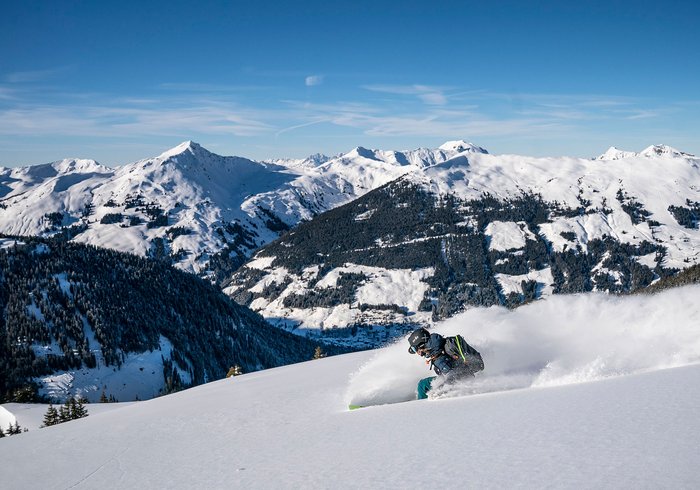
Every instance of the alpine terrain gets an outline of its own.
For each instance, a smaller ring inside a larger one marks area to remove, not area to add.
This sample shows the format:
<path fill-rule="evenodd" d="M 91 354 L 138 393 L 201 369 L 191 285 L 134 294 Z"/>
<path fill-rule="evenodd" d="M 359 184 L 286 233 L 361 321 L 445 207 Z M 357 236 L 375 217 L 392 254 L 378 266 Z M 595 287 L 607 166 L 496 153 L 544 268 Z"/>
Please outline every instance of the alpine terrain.
<path fill-rule="evenodd" d="M 651 146 L 636 154 L 612 148 L 598 158 L 536 158 L 513 155 L 493 155 L 466 142 L 448 146 L 459 154 L 446 160 L 418 166 L 389 183 L 301 224 L 260 250 L 224 284 L 225 292 L 281 327 L 305 335 L 318 335 L 337 344 L 376 346 L 408 330 L 456 315 L 468 306 L 503 305 L 513 307 L 549 295 L 597 291 L 624 293 L 639 290 L 700 261 L 700 159 L 664 145 Z"/>

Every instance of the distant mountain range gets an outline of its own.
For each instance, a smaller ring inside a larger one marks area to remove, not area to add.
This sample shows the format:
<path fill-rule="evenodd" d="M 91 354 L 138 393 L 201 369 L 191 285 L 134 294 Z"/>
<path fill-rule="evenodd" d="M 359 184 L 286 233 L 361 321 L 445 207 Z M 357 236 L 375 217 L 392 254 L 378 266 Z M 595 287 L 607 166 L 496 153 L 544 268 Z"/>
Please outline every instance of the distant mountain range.
<path fill-rule="evenodd" d="M 224 157 L 211 153 L 194 142 L 186 142 L 158 156 L 111 169 L 90 160 L 68 159 L 48 164 L 18 168 L 0 169 L 0 233 L 29 236 L 48 236 L 60 233 L 69 235 L 74 241 L 169 260 L 177 267 L 220 281 L 235 270 L 255 251 L 298 223 L 356 198 L 407 173 L 447 160 L 472 148 L 462 142 L 455 142 L 434 150 L 421 149 L 405 152 L 368 150 L 359 147 L 346 154 L 331 158 L 317 154 L 303 160 L 282 160 L 258 162 L 238 157 Z"/>
<path fill-rule="evenodd" d="M 335 157 L 315 155 L 306 159 L 257 162 L 243 158 L 218 156 L 188 141 L 158 156 L 110 170 L 90 160 L 68 160 L 30 167 L 0 170 L 0 232 L 16 235 L 63 235 L 68 239 L 159 259 L 211 280 L 242 304 L 249 306 L 280 327 L 352 346 L 376 346 L 405 330 L 450 316 L 470 305 L 516 305 L 551 294 L 590 291 L 635 291 L 700 261 L 700 158 L 663 145 L 651 146 L 638 153 L 612 148 L 597 158 L 537 158 L 514 155 L 494 155 L 466 141 L 451 141 L 435 149 L 388 151 L 359 148 Z"/>

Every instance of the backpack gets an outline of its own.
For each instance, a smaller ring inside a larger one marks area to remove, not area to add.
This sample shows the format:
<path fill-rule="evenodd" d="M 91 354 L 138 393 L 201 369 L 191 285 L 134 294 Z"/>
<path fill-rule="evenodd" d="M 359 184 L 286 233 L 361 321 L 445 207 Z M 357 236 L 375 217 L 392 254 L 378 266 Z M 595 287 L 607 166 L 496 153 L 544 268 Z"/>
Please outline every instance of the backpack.
<path fill-rule="evenodd" d="M 484 365 L 483 360 L 479 352 L 468 344 L 460 334 L 455 336 L 446 338 L 444 349 L 446 354 L 456 361 L 458 365 L 464 365 L 470 369 L 474 373 L 484 370 Z"/>

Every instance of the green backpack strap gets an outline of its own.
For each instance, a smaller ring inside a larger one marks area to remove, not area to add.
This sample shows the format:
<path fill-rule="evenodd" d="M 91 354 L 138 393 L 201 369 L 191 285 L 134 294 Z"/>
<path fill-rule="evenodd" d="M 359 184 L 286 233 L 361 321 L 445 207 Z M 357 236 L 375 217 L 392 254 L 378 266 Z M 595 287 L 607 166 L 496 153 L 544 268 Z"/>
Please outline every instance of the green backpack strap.
<path fill-rule="evenodd" d="M 461 337 L 457 336 L 455 338 L 455 343 L 456 343 L 458 347 L 459 353 L 463 361 L 466 362 L 466 358 L 463 352 L 461 344 L 460 338 Z"/>

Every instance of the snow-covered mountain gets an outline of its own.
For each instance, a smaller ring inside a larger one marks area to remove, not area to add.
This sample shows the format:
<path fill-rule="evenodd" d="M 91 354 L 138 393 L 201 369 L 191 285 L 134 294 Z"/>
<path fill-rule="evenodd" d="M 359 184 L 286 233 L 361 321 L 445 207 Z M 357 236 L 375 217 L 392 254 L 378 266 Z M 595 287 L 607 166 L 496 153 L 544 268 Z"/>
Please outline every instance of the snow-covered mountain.
<path fill-rule="evenodd" d="M 4 428 L 15 419 L 30 432 L 0 440 L 0 459 L 10 471 L 3 472 L 2 488 L 295 488 L 615 488 L 695 488 L 700 474 L 697 463 L 697 442 L 700 436 L 697 402 L 700 396 L 700 339 L 697 327 L 699 285 L 647 297 L 616 298 L 600 294 L 559 297 L 511 311 L 501 308 L 476 308 L 436 328 L 443 334 L 462 333 L 484 356 L 486 369 L 475 378 L 434 394 L 430 400 L 395 403 L 415 397 L 415 382 L 429 373 L 422 360 L 407 353 L 405 340 L 380 350 L 333 357 L 235 377 L 152 400 L 114 407 L 87 405 L 89 417 L 43 429 L 36 428 L 47 406 L 6 405 L 0 416 Z M 378 403 L 365 409 L 347 412 L 348 402 Z"/>
<path fill-rule="evenodd" d="M 417 325 L 452 316 L 469 305 L 516 305 L 550 294 L 592 291 L 625 292 L 645 287 L 657 280 L 700 261 L 700 159 L 665 146 L 654 146 L 634 155 L 610 154 L 608 159 L 534 158 L 515 155 L 492 155 L 471 148 L 443 161 L 407 173 L 384 186 L 302 224 L 262 250 L 235 274 L 225 291 L 278 325 L 303 333 L 320 333 L 336 343 L 377 345 Z"/>
<path fill-rule="evenodd" d="M 693 157 L 693 155 L 688 153 L 683 152 L 669 146 L 661 144 L 662 145 L 652 145 L 637 153 L 632 151 L 621 150 L 613 146 L 609 148 L 606 152 L 595 158 L 597 160 L 617 160 L 638 157 L 656 157 L 660 156 L 683 157 Z"/>
<path fill-rule="evenodd" d="M 80 242 L 138 254 L 170 259 L 177 266 L 186 270 L 220 278 L 234 270 L 256 250 L 302 220 L 308 220 L 320 213 L 356 198 L 407 173 L 444 161 L 460 153 L 481 150 L 463 142 L 453 142 L 435 150 L 420 149 L 406 152 L 382 151 L 359 148 L 333 158 L 315 155 L 303 160 L 279 160 L 274 162 L 257 162 L 238 157 L 222 157 L 188 141 L 158 156 L 112 169 L 101 166 L 90 160 L 65 160 L 46 165 L 0 170 L 0 233 L 15 235 L 44 235 L 64 232 Z"/>
<path fill-rule="evenodd" d="M 292 159 L 288 158 L 270 159 L 263 160 L 263 163 L 267 163 L 289 167 L 316 167 L 325 163 L 333 158 L 320 153 L 317 153 L 302 159 Z"/>
<path fill-rule="evenodd" d="M 223 249 L 228 240 L 236 242 L 235 252 L 243 259 L 249 252 L 277 235 L 263 225 L 265 217 L 252 210 L 250 215 L 241 209 L 242 203 L 252 195 L 276 189 L 297 177 L 285 167 L 261 163 L 237 157 L 220 157 L 191 142 L 186 142 L 160 155 L 113 169 L 104 168 L 90 161 L 65 161 L 42 166 L 5 170 L 1 178 L 4 191 L 0 216 L 0 231 L 7 234 L 38 235 L 67 231 L 79 242 L 145 255 L 172 256 L 177 265 L 187 270 L 198 272 L 205 268 L 209 257 Z"/>

